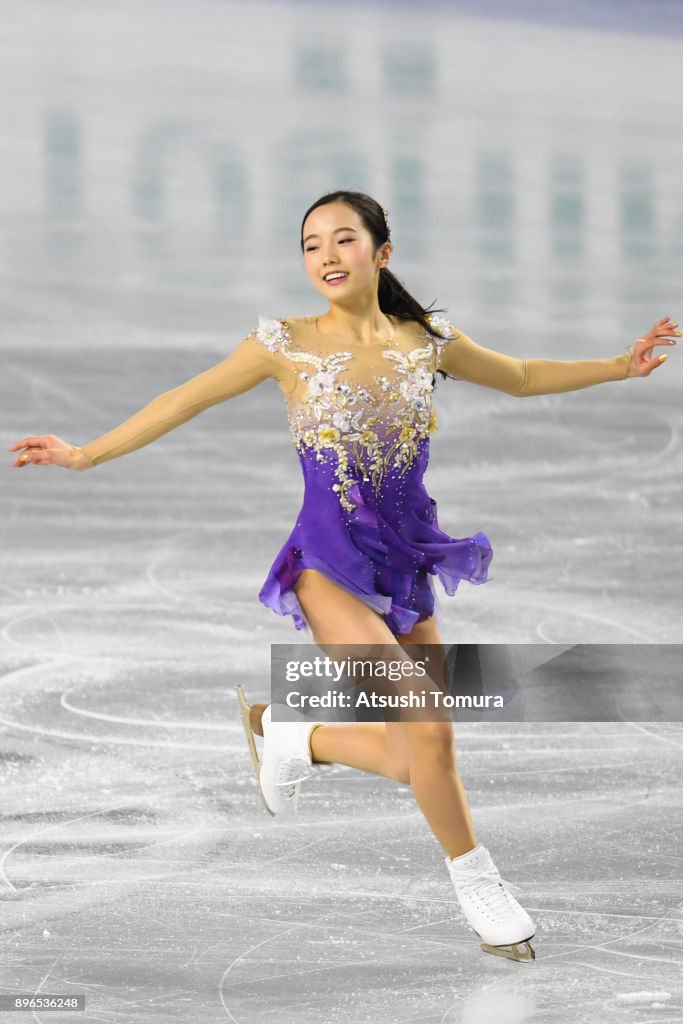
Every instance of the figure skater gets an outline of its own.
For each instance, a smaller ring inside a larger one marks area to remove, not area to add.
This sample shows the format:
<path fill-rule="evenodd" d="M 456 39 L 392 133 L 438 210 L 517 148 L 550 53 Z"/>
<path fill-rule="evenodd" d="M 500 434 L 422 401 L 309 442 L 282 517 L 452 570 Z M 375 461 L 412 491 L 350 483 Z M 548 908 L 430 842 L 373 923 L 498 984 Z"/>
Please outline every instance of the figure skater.
<path fill-rule="evenodd" d="M 303 217 L 300 242 L 309 279 L 330 305 L 325 315 L 259 320 L 258 326 L 221 362 L 155 399 L 114 430 L 79 448 L 53 435 L 24 437 L 9 450 L 25 449 L 12 465 L 56 465 L 81 472 L 140 449 L 210 407 L 274 378 L 284 393 L 291 432 L 305 478 L 303 506 L 259 593 L 260 600 L 280 615 L 291 615 L 296 629 L 309 628 L 318 646 L 361 644 L 395 651 L 421 645 L 442 650 L 435 614 L 433 576 L 451 596 L 461 580 L 485 584 L 493 550 L 484 532 L 456 540 L 438 527 L 436 504 L 422 484 L 433 428 L 432 395 L 437 373 L 522 397 L 571 391 L 630 377 L 648 377 L 668 356 L 652 354 L 656 345 L 674 345 L 678 325 L 665 316 L 617 357 L 567 361 L 516 358 L 478 345 L 446 319 L 423 308 L 388 269 L 392 248 L 386 211 L 363 193 L 341 190 L 320 197 Z M 261 794 L 271 815 L 284 815 L 296 808 L 302 779 L 340 763 L 409 785 L 428 824 L 446 853 L 445 859 L 462 911 L 487 951 L 525 963 L 533 960 L 534 923 L 508 890 L 486 848 L 477 842 L 465 792 L 455 764 L 453 721 L 377 721 L 325 724 L 311 720 L 273 722 L 273 705 L 250 705 L 238 686 L 242 715 Z M 254 735 L 263 736 L 262 760 L 258 756 Z"/>

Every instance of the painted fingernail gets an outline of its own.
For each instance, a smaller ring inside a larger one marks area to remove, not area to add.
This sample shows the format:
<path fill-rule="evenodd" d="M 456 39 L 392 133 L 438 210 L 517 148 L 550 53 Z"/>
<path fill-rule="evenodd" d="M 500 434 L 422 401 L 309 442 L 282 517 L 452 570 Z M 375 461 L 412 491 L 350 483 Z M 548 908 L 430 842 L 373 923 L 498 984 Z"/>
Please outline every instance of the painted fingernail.
<path fill-rule="evenodd" d="M 663 354 L 659 356 L 659 361 L 662 362 L 669 358 L 667 354 Z"/>

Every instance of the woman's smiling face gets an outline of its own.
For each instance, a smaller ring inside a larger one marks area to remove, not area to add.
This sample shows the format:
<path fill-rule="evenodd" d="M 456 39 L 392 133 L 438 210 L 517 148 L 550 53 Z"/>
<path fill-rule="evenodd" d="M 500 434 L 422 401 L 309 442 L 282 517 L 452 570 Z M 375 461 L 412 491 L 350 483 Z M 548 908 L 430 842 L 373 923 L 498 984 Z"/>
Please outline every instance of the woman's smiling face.
<path fill-rule="evenodd" d="M 360 216 L 353 208 L 342 202 L 332 202 L 314 209 L 305 221 L 303 232 L 303 244 L 305 268 L 314 286 L 331 302 L 344 301 L 370 288 L 377 292 L 379 267 L 386 265 L 392 244 L 387 243 L 373 254 L 373 237 L 365 227 Z M 330 275 L 343 275 L 329 280 Z"/>

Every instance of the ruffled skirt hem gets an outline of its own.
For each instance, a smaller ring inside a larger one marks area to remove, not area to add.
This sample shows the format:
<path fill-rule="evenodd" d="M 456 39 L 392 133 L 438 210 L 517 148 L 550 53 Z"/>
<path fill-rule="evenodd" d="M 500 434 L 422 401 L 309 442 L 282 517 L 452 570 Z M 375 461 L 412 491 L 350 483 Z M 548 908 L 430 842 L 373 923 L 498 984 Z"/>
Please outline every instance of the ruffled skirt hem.
<path fill-rule="evenodd" d="M 409 576 L 402 576 L 402 586 L 396 588 L 404 596 L 396 597 L 362 589 L 323 558 L 307 555 L 293 543 L 287 542 L 276 559 L 259 594 L 260 601 L 279 615 L 291 615 L 297 630 L 311 629 L 293 587 L 305 568 L 314 569 L 376 611 L 384 620 L 394 635 L 408 635 L 417 622 L 426 620 L 434 614 L 435 602 L 429 574 L 438 577 L 447 595 L 453 596 L 463 580 L 475 585 L 480 585 L 489 581 L 488 569 L 493 553 L 489 538 L 481 531 L 473 536 L 458 540 L 450 538 L 438 545 L 441 549 L 438 553 L 425 551 L 424 567 Z M 412 607 L 406 606 L 407 599 Z"/>

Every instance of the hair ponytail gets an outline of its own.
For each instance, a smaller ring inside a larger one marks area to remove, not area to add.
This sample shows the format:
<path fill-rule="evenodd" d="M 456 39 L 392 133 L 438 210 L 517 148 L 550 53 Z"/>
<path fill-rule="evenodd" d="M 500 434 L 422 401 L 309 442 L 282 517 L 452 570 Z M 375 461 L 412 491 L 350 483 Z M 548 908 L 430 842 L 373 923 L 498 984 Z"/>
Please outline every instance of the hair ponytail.
<path fill-rule="evenodd" d="M 443 308 L 433 309 L 433 306 L 425 308 L 409 293 L 402 283 L 388 268 L 380 268 L 378 299 L 381 311 L 399 318 L 417 321 L 434 336 L 441 337 L 440 333 L 431 325 L 427 318 L 429 312 L 444 312 Z"/>
<path fill-rule="evenodd" d="M 382 267 L 379 274 L 378 301 L 381 311 L 400 319 L 417 321 L 431 337 L 444 338 L 438 329 L 429 322 L 428 315 L 433 312 L 445 312 L 444 308 L 423 307 L 407 290 L 402 283 L 387 267 Z M 306 219 L 315 208 L 333 202 L 343 202 L 355 210 L 372 236 L 375 246 L 375 252 L 390 239 L 390 230 L 386 213 L 377 201 L 362 192 L 339 190 L 321 197 L 309 207 L 302 220 L 300 236 L 300 244 L 303 252 L 303 229 Z M 449 376 L 439 369 L 437 372 L 445 379 Z"/>

